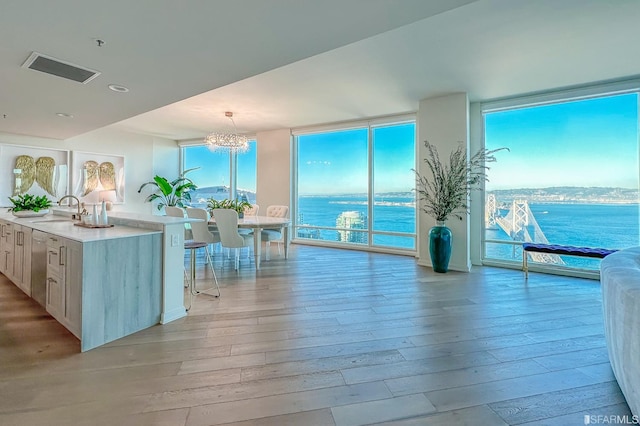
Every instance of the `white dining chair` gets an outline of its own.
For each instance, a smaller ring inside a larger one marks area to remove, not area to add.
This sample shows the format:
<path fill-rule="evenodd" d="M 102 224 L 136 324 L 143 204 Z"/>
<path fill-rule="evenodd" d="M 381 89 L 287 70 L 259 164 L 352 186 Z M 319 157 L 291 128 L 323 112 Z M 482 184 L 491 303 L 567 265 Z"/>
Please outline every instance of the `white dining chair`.
<path fill-rule="evenodd" d="M 214 209 L 213 213 L 220 236 L 222 248 L 235 249 L 235 269 L 239 270 L 240 249 L 246 247 L 250 247 L 253 242 L 253 234 L 240 234 L 238 231 L 238 213 L 232 209 Z"/>
<path fill-rule="evenodd" d="M 278 254 L 281 255 L 281 250 L 280 245 L 283 241 L 282 236 L 282 228 L 274 228 L 272 229 L 263 229 L 261 235 L 262 241 L 266 242 L 265 243 L 265 259 L 270 261 L 270 245 L 271 241 L 276 241 L 278 245 Z M 278 205 L 269 205 L 266 210 L 266 216 L 271 217 L 286 218 L 288 213 L 289 209 L 289 206 Z"/>
<path fill-rule="evenodd" d="M 250 207 L 248 207 L 244 209 L 244 215 L 247 216 L 257 216 L 259 211 L 259 207 L 261 207 L 257 204 L 254 204 Z"/>
<path fill-rule="evenodd" d="M 254 204 L 250 207 L 246 207 L 244 210 L 244 215 L 245 217 L 250 216 L 257 216 L 259 210 L 259 206 L 258 204 Z M 239 228 L 238 231 L 241 235 L 246 235 L 250 234 L 253 235 L 253 230 L 245 228 Z M 249 249 L 248 251 L 248 257 L 250 254 Z"/>

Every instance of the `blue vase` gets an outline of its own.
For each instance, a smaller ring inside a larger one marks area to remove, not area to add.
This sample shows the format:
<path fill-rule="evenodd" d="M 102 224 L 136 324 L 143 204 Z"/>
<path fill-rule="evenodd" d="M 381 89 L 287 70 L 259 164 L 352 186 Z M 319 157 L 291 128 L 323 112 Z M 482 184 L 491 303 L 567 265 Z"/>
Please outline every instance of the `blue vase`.
<path fill-rule="evenodd" d="M 450 229 L 444 225 L 444 222 L 436 222 L 436 226 L 432 227 L 429 232 L 429 246 L 430 254 L 433 270 L 440 273 L 446 273 L 448 270 L 448 266 L 451 255 L 451 244 L 452 234 Z"/>

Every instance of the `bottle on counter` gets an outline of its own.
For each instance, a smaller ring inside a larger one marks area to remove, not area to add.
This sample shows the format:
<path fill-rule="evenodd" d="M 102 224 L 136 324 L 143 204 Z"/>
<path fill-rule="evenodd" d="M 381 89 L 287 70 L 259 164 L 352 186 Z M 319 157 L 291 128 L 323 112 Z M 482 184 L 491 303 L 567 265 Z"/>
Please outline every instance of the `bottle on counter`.
<path fill-rule="evenodd" d="M 91 223 L 95 225 L 99 224 L 99 218 L 98 214 L 97 205 L 95 204 L 93 204 L 92 217 L 92 219 Z"/>
<path fill-rule="evenodd" d="M 102 209 L 100 215 L 100 225 L 108 225 L 108 221 L 107 210 L 105 201 L 102 201 Z"/>

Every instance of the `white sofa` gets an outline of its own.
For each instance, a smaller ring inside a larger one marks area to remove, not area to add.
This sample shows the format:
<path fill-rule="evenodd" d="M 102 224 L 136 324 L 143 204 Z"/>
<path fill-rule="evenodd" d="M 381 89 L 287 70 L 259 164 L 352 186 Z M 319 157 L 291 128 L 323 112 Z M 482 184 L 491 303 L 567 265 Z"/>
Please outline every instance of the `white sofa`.
<path fill-rule="evenodd" d="M 603 296 L 603 309 L 606 340 L 609 357 L 614 374 L 631 410 L 634 415 L 640 415 L 640 247 L 635 247 L 614 253 L 604 258 L 601 263 L 601 281 Z"/>

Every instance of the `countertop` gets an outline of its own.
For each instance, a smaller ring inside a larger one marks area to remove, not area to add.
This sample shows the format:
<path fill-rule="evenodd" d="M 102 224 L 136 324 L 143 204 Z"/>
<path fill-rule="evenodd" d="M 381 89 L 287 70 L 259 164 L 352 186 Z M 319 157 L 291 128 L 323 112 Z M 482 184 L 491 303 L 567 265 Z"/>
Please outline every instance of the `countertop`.
<path fill-rule="evenodd" d="M 132 226 L 116 225 L 110 228 L 86 228 L 73 225 L 79 221 L 73 220 L 66 214 L 70 214 L 71 210 L 59 210 L 41 217 L 35 217 L 19 218 L 6 211 L 0 212 L 0 219 L 17 224 L 26 226 L 30 228 L 73 240 L 81 242 L 89 242 L 110 239 L 115 239 L 162 233 L 162 231 L 148 229 Z M 146 216 L 146 220 L 150 221 L 154 220 L 156 221 L 151 223 L 165 223 L 166 218 L 161 216 L 145 215 L 133 215 L 141 218 L 127 217 L 123 218 L 133 221 L 138 221 L 142 219 L 142 216 Z M 180 223 L 180 218 L 171 218 L 177 220 L 172 223 Z M 125 213 L 119 213 L 118 215 L 128 216 Z"/>

